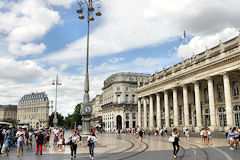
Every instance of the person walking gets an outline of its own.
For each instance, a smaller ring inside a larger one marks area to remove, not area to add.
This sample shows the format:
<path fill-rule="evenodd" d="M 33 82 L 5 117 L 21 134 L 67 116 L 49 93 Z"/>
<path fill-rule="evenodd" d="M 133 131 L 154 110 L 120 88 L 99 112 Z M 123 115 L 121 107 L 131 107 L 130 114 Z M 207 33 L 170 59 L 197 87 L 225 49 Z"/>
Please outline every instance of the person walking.
<path fill-rule="evenodd" d="M 10 153 L 10 148 L 12 143 L 13 137 L 12 130 L 12 126 L 9 126 L 9 128 L 5 133 L 5 138 L 4 139 L 6 151 L 4 152 L 6 152 L 6 156 L 8 156 L 9 151 Z M 2 132 L 4 135 L 4 130 Z"/>
<path fill-rule="evenodd" d="M 209 142 L 212 146 L 212 131 L 211 133 L 210 128 L 208 128 L 207 131 L 207 142 L 209 145 Z"/>
<path fill-rule="evenodd" d="M 27 140 L 27 146 L 31 145 L 30 146 L 31 150 L 32 148 L 32 142 L 33 134 L 32 129 L 29 129 Z"/>
<path fill-rule="evenodd" d="M 62 128 L 60 128 L 58 135 L 58 139 L 59 151 L 62 151 L 62 149 L 64 134 Z"/>
<path fill-rule="evenodd" d="M 144 135 L 143 130 L 142 128 L 139 132 L 139 137 L 141 143 Z"/>
<path fill-rule="evenodd" d="M 174 137 L 174 142 L 172 142 L 173 146 L 173 156 L 175 160 L 177 156 L 177 154 L 180 148 L 179 143 L 179 137 L 180 133 L 178 133 L 177 128 L 174 128 L 172 133 L 172 137 Z"/>
<path fill-rule="evenodd" d="M 4 140 L 4 136 L 2 132 L 2 127 L 0 127 L 0 154 L 2 154 L 1 150 L 2 150 Z"/>
<path fill-rule="evenodd" d="M 42 155 L 42 148 L 44 141 L 44 136 L 43 129 L 39 129 L 41 130 L 37 133 L 36 138 L 36 155 L 38 155 L 38 152 L 40 148 L 40 155 Z"/>
<path fill-rule="evenodd" d="M 70 137 L 67 138 L 70 139 L 70 143 L 71 155 L 71 160 L 74 158 L 75 160 L 76 158 L 77 143 L 79 142 L 80 138 L 76 133 L 74 130 L 73 133 Z"/>
<path fill-rule="evenodd" d="M 186 140 L 189 141 L 190 134 L 188 129 L 186 129 L 185 134 Z"/>
<path fill-rule="evenodd" d="M 20 151 L 21 149 L 21 156 L 23 156 L 23 146 L 26 141 L 25 137 L 25 133 L 20 125 L 18 132 L 16 133 L 17 143 L 17 157 L 19 157 Z"/>
<path fill-rule="evenodd" d="M 234 150 L 234 141 L 235 143 L 234 138 L 235 134 L 232 129 L 231 127 L 229 130 L 228 136 L 227 136 L 229 140 L 230 150 Z"/>
<path fill-rule="evenodd" d="M 94 145 L 97 140 L 95 135 L 92 131 L 90 134 L 90 136 L 88 136 L 87 142 L 88 140 L 89 151 L 90 155 L 89 158 L 94 159 Z"/>

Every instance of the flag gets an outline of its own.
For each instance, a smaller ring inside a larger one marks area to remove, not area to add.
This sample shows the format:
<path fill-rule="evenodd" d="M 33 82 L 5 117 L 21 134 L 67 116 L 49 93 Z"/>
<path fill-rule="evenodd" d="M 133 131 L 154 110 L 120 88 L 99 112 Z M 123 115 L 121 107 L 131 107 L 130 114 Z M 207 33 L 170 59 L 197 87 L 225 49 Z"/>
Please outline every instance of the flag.
<path fill-rule="evenodd" d="M 182 40 L 188 38 L 186 37 L 186 33 L 185 30 L 183 34 L 180 38 L 180 41 L 184 41 Z"/>

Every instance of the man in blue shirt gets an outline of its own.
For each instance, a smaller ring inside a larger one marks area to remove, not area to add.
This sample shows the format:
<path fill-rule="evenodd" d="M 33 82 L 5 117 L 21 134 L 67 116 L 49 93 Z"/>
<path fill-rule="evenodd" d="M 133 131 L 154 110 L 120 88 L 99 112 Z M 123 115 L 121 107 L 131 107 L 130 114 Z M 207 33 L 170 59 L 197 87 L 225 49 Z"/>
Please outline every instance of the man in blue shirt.
<path fill-rule="evenodd" d="M 233 146 L 234 148 L 234 141 L 235 143 L 234 138 L 235 134 L 232 129 L 230 129 L 227 137 L 228 137 L 230 146 L 230 150 L 234 150 Z"/>
<path fill-rule="evenodd" d="M 11 147 L 13 137 L 12 132 L 12 126 L 9 126 L 9 128 L 6 132 L 5 137 L 5 141 L 4 139 L 5 143 L 6 151 L 6 155 L 7 157 L 10 150 L 10 145 Z"/>

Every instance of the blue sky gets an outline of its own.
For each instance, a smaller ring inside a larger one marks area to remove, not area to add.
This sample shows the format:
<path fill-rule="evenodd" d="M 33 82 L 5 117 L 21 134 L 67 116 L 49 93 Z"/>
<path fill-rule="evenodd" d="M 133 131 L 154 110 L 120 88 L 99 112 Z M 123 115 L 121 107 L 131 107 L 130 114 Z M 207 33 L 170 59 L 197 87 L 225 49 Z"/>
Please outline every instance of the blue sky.
<path fill-rule="evenodd" d="M 219 0 L 215 0 L 210 2 L 206 0 L 199 1 L 195 0 L 191 1 L 185 0 L 180 1 L 176 0 L 165 1 L 163 0 L 102 0 L 102 17 L 96 17 L 94 22 L 91 22 L 90 39 L 90 95 L 93 99 L 96 94 L 100 94 L 104 79 L 116 72 L 128 72 L 153 73 L 157 71 L 161 71 L 163 67 L 167 67 L 177 63 L 184 59 L 191 57 L 193 53 L 197 54 L 205 50 L 206 46 L 210 48 L 219 43 L 219 40 L 225 41 L 233 37 L 237 36 L 240 24 L 238 20 L 240 15 L 239 6 L 240 2 L 236 0 L 223 1 Z M 78 15 L 76 11 L 78 7 L 76 0 L 4 0 L 0 2 L 0 61 L 2 65 L 0 69 L 0 88 L 2 92 L 0 95 L 0 99 L 3 104 L 17 104 L 20 98 L 25 94 L 36 91 L 46 91 L 50 100 L 54 100 L 54 86 L 50 85 L 58 73 L 63 85 L 59 87 L 59 94 L 58 111 L 65 115 L 72 112 L 76 104 L 82 101 L 85 65 L 87 24 L 86 19 L 82 21 L 78 19 Z M 181 43 L 179 39 L 185 29 L 188 39 L 188 43 Z"/>

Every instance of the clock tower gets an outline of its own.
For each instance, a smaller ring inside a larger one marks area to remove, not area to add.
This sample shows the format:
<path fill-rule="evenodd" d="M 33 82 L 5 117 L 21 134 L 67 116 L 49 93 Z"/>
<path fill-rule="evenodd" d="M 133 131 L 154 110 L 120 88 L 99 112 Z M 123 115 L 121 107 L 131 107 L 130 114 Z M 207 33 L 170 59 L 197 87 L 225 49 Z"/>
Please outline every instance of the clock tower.
<path fill-rule="evenodd" d="M 90 135 L 90 123 L 92 111 L 92 104 L 89 102 L 83 102 L 81 106 L 81 112 L 80 110 L 82 117 L 82 126 L 83 124 L 82 135 L 80 136 L 85 137 L 86 137 Z"/>

